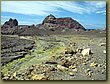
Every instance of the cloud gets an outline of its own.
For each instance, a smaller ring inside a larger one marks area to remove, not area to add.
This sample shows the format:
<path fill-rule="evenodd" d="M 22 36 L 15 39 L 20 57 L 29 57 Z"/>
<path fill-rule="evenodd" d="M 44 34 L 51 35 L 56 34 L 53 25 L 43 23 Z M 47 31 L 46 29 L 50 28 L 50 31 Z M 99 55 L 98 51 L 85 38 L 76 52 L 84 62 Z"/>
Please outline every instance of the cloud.
<path fill-rule="evenodd" d="M 43 16 L 47 15 L 51 13 L 58 14 L 60 12 L 62 12 L 62 9 L 70 12 L 81 14 L 87 14 L 96 13 L 100 13 L 104 14 L 106 13 L 105 9 L 106 11 L 106 3 L 103 1 L 87 1 L 83 2 L 69 1 L 44 1 L 46 2 L 42 1 L 30 1 L 32 2 L 28 1 L 2 1 L 1 6 L 2 4 L 1 9 L 1 11 L 4 12 L 9 12 L 22 14 L 29 15 L 38 15 Z M 100 12 L 103 11 L 105 12 Z"/>
<path fill-rule="evenodd" d="M 14 17 L 10 16 L 12 17 L 8 16 L 1 16 L 1 18 L 9 20 L 11 18 L 16 18 Z"/>
<path fill-rule="evenodd" d="M 1 18 L 1 24 L 5 23 L 7 21 L 11 18 L 15 18 L 16 17 L 8 16 L 1 16 L 2 20 Z"/>
<path fill-rule="evenodd" d="M 104 1 L 93 1 L 91 2 L 87 1 L 84 3 L 88 5 L 85 6 L 87 9 L 88 10 L 92 13 L 100 13 L 105 15 L 106 11 L 106 2 Z M 103 11 L 103 12 L 102 13 L 102 11 Z"/>
<path fill-rule="evenodd" d="M 100 11 L 95 12 L 97 13 L 106 13 L 106 11 L 104 10 Z"/>
<path fill-rule="evenodd" d="M 31 3 L 27 1 L 28 2 L 24 1 L 2 1 L 2 5 L 1 9 L 2 7 L 1 11 L 5 12 L 9 12 L 22 14 L 31 15 L 46 15 L 50 12 L 55 12 L 58 10 L 56 8 L 49 5 L 46 5 L 42 3 L 37 1 L 37 2 L 32 1 Z"/>

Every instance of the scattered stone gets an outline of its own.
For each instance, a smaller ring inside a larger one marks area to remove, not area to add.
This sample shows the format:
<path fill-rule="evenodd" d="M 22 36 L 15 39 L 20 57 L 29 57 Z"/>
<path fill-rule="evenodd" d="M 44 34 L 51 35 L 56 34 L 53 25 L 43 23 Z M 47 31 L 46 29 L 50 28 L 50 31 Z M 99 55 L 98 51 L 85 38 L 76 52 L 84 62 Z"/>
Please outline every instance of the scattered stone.
<path fill-rule="evenodd" d="M 71 76 L 74 76 L 74 72 L 69 72 L 70 77 Z"/>
<path fill-rule="evenodd" d="M 14 73 L 13 74 L 10 78 L 11 79 L 16 78 L 17 73 L 16 72 Z"/>
<path fill-rule="evenodd" d="M 16 77 L 16 71 L 13 75 L 13 77 Z"/>
<path fill-rule="evenodd" d="M 93 80 L 95 79 L 90 79 Z"/>
<path fill-rule="evenodd" d="M 83 49 L 76 49 L 76 53 L 77 52 L 81 53 Z"/>
<path fill-rule="evenodd" d="M 76 66 L 74 65 L 75 66 L 72 65 L 68 67 L 70 68 L 68 69 L 72 69 L 73 72 L 77 72 L 78 70 Z"/>
<path fill-rule="evenodd" d="M 87 72 L 91 71 L 88 67 Z"/>
<path fill-rule="evenodd" d="M 5 78 L 1 78 L 4 80 L 8 80 L 10 78 L 7 76 L 3 77 Z"/>
<path fill-rule="evenodd" d="M 91 58 L 86 57 L 85 61 L 89 61 Z"/>
<path fill-rule="evenodd" d="M 101 73 L 104 74 L 105 70 L 102 70 Z"/>
<path fill-rule="evenodd" d="M 73 51 L 73 50 L 69 48 L 65 48 L 65 49 L 64 53 L 67 54 L 71 54 L 72 55 L 76 53 Z"/>
<path fill-rule="evenodd" d="M 103 53 L 106 54 L 106 50 L 103 50 Z"/>
<path fill-rule="evenodd" d="M 71 70 L 74 72 L 77 72 L 78 70 L 79 69 L 75 68 Z"/>
<path fill-rule="evenodd" d="M 86 65 L 86 63 L 83 63 L 83 65 Z"/>
<path fill-rule="evenodd" d="M 91 72 L 89 72 L 88 71 L 87 76 L 91 77 Z"/>
<path fill-rule="evenodd" d="M 89 69 L 87 69 L 86 71 L 85 69 L 86 76 L 92 77 L 91 76 L 93 72 Z"/>
<path fill-rule="evenodd" d="M 91 51 L 91 49 L 89 48 L 85 49 L 83 49 L 81 53 L 84 57 L 85 56 L 88 55 L 86 56 L 90 55 Z"/>
<path fill-rule="evenodd" d="M 67 68 L 63 66 L 59 65 L 57 65 L 57 68 L 61 70 L 67 70 Z"/>
<path fill-rule="evenodd" d="M 102 67 L 102 64 L 98 64 L 98 67 Z"/>
<path fill-rule="evenodd" d="M 93 61 L 90 65 L 90 66 L 95 68 L 96 66 L 97 68 L 98 64 L 94 62 Z"/>
<path fill-rule="evenodd" d="M 40 74 L 32 76 L 32 80 L 47 80 L 49 79 L 45 76 L 43 75 L 45 74 Z"/>
<path fill-rule="evenodd" d="M 66 57 L 67 60 L 70 61 L 74 58 L 72 57 Z"/>
<path fill-rule="evenodd" d="M 100 46 L 106 46 L 106 43 L 100 43 Z"/>
<path fill-rule="evenodd" d="M 77 67 L 72 65 L 68 67 L 71 69 L 75 69 Z"/>

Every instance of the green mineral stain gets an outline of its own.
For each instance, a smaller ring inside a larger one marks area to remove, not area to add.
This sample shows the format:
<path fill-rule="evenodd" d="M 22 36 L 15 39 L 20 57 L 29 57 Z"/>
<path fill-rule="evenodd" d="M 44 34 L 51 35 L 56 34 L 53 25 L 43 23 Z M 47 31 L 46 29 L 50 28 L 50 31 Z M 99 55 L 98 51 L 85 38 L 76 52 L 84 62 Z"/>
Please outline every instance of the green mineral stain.
<path fill-rule="evenodd" d="M 49 60 L 50 60 L 52 56 L 59 56 L 60 53 L 64 50 L 65 46 L 66 45 L 62 42 L 56 42 L 58 43 L 54 42 L 47 42 L 43 40 L 39 40 L 44 37 L 39 37 L 38 36 L 31 38 L 31 37 L 29 37 L 26 39 L 28 39 L 34 40 L 35 42 L 36 49 L 35 47 L 34 52 L 31 52 L 31 54 L 27 54 L 24 58 L 18 59 L 11 62 L 2 67 L 1 72 L 4 74 L 9 74 L 10 70 L 12 74 L 13 73 L 16 71 L 22 70 L 25 69 L 34 64 L 43 64 L 41 63 Z M 49 45 L 47 44 L 56 44 L 54 46 L 44 51 L 44 49 L 45 45 Z M 25 39 L 27 37 L 21 37 Z M 60 37 L 59 39 L 61 39 Z M 18 53 L 20 53 L 19 51 Z"/>

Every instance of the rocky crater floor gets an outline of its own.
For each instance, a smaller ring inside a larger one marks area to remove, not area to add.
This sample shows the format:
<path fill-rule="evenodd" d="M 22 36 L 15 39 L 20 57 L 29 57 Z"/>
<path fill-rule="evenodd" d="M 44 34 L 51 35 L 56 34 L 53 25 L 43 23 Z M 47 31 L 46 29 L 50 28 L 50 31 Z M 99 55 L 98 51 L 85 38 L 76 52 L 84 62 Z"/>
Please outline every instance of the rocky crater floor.
<path fill-rule="evenodd" d="M 20 23 L 15 19 L 10 18 L 8 22 L 7 20 L 1 27 L 1 75 L 1 79 L 6 80 L 106 80 L 106 28 L 103 30 L 93 30 L 84 28 L 80 23 L 70 17 L 66 17 L 62 18 L 56 17 L 50 14 L 45 18 L 41 24 L 34 25 L 21 25 L 17 24 Z"/>
<path fill-rule="evenodd" d="M 80 35 L 82 34 L 74 34 L 70 35 L 58 35 L 38 36 L 28 36 L 8 35 L 2 35 L 1 38 L 1 78 L 4 80 L 106 80 L 106 37 L 104 36 L 99 35 L 95 34 L 94 35 L 90 34 Z"/>

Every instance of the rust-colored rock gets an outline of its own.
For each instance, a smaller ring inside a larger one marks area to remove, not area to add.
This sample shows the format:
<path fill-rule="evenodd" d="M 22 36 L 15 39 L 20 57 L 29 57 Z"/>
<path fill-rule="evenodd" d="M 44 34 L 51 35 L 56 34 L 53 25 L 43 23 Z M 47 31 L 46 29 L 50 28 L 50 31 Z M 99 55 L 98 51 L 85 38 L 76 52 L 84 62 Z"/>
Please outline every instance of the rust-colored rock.
<path fill-rule="evenodd" d="M 81 30 L 85 30 L 85 29 L 80 23 L 73 19 L 69 17 L 61 18 L 57 18 L 54 16 L 50 14 L 50 15 L 47 16 L 43 21 L 42 25 L 44 25 L 50 27 L 54 27 L 52 28 L 57 27 L 55 28 L 59 27 L 64 28 L 74 29 Z"/>

